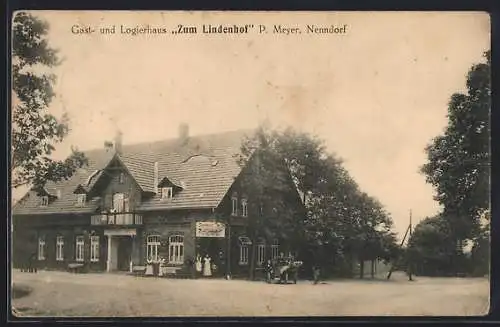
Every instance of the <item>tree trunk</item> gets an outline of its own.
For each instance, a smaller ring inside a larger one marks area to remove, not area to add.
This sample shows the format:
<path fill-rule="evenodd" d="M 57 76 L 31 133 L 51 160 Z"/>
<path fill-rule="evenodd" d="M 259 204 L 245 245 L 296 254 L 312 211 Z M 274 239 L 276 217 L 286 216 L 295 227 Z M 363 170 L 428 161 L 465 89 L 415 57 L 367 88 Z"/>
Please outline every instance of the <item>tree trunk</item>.
<path fill-rule="evenodd" d="M 348 261 L 349 259 L 350 274 L 349 278 L 354 278 L 355 274 L 355 262 L 356 262 L 353 257 L 350 253 Z"/>
<path fill-rule="evenodd" d="M 374 279 L 375 277 L 375 260 L 371 260 L 371 278 Z"/>
<path fill-rule="evenodd" d="M 360 269 L 359 273 L 360 275 L 360 279 L 363 279 L 364 277 L 364 260 L 360 260 Z"/>

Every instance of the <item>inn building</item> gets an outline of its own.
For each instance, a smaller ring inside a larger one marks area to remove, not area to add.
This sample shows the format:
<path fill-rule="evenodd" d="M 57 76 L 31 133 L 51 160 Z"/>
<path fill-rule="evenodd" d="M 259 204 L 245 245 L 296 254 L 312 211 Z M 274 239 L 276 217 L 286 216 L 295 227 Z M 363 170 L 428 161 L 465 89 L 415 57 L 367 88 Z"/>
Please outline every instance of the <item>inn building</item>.
<path fill-rule="evenodd" d="M 105 143 L 104 148 L 87 151 L 88 165 L 76 171 L 70 179 L 56 183 L 48 182 L 42 190 L 31 190 L 12 207 L 13 228 L 13 268 L 25 266 L 29 260 L 34 261 L 39 269 L 67 270 L 70 265 L 80 264 L 90 271 L 129 271 L 164 259 L 166 274 L 182 274 L 188 272 L 195 257 L 209 255 L 216 268 L 214 275 L 223 275 L 229 272 L 235 277 L 249 275 L 251 247 L 256 244 L 257 269 L 267 260 L 292 249 L 293 245 L 280 238 L 251 240 L 247 234 L 247 226 L 253 214 L 249 208 L 252 197 L 241 186 L 242 171 L 247 168 L 237 164 L 243 140 L 253 134 L 253 130 L 235 131 L 209 135 L 189 136 L 188 125 L 180 125 L 178 138 L 157 142 L 123 145 L 121 132 L 116 135 L 114 142 Z M 282 194 L 290 204 L 301 211 L 302 203 L 296 189 L 292 187 Z"/>

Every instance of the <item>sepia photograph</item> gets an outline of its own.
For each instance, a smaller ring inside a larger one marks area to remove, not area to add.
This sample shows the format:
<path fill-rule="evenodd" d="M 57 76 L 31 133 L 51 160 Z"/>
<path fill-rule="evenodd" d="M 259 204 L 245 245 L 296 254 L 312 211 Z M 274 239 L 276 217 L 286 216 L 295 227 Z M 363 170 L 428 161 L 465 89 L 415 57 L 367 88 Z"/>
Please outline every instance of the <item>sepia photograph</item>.
<path fill-rule="evenodd" d="M 33 11 L 16 11 L 11 18 L 11 185 L 10 300 L 12 319 L 40 317 L 270 317 L 485 316 L 490 311 L 490 185 L 491 37 L 490 16 L 484 12 L 395 12 L 93 11 Z"/>

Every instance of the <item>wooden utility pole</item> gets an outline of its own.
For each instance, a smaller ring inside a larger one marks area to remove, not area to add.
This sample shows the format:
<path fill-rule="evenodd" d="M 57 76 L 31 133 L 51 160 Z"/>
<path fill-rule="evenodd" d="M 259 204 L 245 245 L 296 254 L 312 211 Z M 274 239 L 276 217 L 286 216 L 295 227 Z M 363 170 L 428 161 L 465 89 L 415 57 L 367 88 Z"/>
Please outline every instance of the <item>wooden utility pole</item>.
<path fill-rule="evenodd" d="M 402 247 L 407 236 L 409 232 L 410 226 L 408 226 L 405 233 L 400 245 L 400 247 Z M 387 276 L 387 279 L 391 279 L 390 278 L 392 274 L 392 272 L 394 268 L 394 262 L 391 266 L 391 267 Z"/>
<path fill-rule="evenodd" d="M 408 273 L 409 281 L 412 281 L 412 267 L 409 256 L 407 256 L 408 260 L 408 264 L 407 262 L 408 268 Z M 410 218 L 409 227 L 409 239 L 411 239 L 412 233 L 412 211 L 410 208 L 410 215 L 409 220 Z"/>

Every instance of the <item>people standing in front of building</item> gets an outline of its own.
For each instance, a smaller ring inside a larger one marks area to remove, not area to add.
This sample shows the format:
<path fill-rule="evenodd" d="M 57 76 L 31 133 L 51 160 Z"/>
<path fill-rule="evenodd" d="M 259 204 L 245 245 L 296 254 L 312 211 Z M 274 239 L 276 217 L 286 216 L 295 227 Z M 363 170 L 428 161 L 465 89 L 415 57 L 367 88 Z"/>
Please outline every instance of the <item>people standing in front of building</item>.
<path fill-rule="evenodd" d="M 313 268 L 313 284 L 318 284 L 319 280 L 320 273 L 320 269 L 318 265 L 314 265 Z"/>
<path fill-rule="evenodd" d="M 271 283 L 274 278 L 273 273 L 273 266 L 271 260 L 269 260 L 271 259 L 267 260 L 265 268 L 266 270 L 266 281 L 267 283 Z"/>
<path fill-rule="evenodd" d="M 208 277 L 212 276 L 211 261 L 211 259 L 208 254 L 206 254 L 203 260 L 203 275 L 204 277 Z"/>
<path fill-rule="evenodd" d="M 197 275 L 198 277 L 202 272 L 202 259 L 200 255 L 198 253 L 195 260 L 195 267 Z"/>

